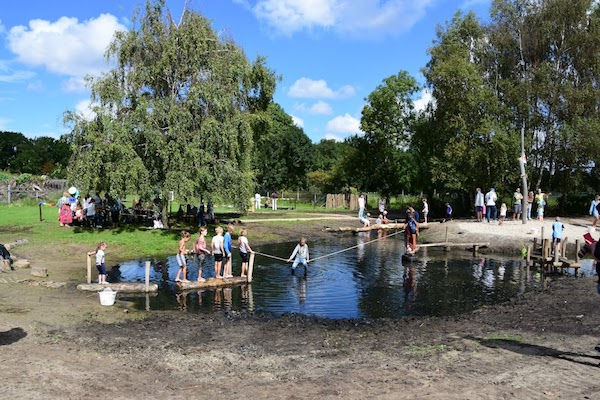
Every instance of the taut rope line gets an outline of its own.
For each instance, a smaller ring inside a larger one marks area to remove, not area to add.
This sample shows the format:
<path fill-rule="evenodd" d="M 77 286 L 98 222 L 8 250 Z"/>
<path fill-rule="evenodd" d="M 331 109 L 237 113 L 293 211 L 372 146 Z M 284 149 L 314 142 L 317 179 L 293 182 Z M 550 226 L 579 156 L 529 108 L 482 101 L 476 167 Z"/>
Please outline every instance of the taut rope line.
<path fill-rule="evenodd" d="M 384 236 L 386 237 L 379 238 L 363 243 L 358 244 L 347 248 L 317 257 L 310 260 L 310 263 L 322 259 L 348 251 L 363 246 L 379 241 L 383 240 L 388 238 L 405 232 L 405 230 L 401 230 L 394 233 Z M 255 251 L 254 253 L 265 257 L 288 263 L 290 260 L 279 257 Z"/>

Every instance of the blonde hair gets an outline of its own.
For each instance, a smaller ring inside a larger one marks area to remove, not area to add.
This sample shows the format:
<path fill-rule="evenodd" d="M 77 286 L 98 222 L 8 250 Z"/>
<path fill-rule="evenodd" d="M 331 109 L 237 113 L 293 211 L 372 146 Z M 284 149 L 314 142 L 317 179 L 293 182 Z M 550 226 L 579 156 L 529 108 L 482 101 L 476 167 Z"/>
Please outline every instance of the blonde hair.
<path fill-rule="evenodd" d="M 181 234 L 182 238 L 189 238 L 190 236 L 189 232 L 185 231 L 182 231 Z"/>
<path fill-rule="evenodd" d="M 199 232 L 200 235 L 202 232 L 206 232 L 208 231 L 206 227 L 201 227 L 198 232 Z"/>
<path fill-rule="evenodd" d="M 100 250 L 102 246 L 107 246 L 107 243 L 103 241 L 101 242 L 99 242 L 97 246 L 96 251 Z"/>
<path fill-rule="evenodd" d="M 246 236 L 247 234 L 247 229 L 243 228 L 242 230 L 241 228 L 240 235 L 241 236 Z"/>
<path fill-rule="evenodd" d="M 215 232 L 218 234 L 222 234 L 223 232 L 223 228 L 221 226 L 217 226 L 215 229 Z"/>

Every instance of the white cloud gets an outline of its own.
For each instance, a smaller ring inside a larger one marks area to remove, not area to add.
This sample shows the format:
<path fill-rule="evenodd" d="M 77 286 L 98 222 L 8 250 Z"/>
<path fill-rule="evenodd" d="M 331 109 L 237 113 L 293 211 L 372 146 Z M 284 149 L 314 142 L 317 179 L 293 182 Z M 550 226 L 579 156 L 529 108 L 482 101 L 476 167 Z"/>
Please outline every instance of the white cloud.
<path fill-rule="evenodd" d="M 332 108 L 329 104 L 321 100 L 309 107 L 307 107 L 305 103 L 295 104 L 294 109 L 298 111 L 308 113 L 314 115 L 331 115 L 333 112 Z"/>
<path fill-rule="evenodd" d="M 326 126 L 326 130 L 328 134 L 361 134 L 362 132 L 360 129 L 360 121 L 347 113 L 343 115 L 337 116 L 329 121 Z"/>
<path fill-rule="evenodd" d="M 80 22 L 77 18 L 62 17 L 54 22 L 40 19 L 30 20 L 28 26 L 16 26 L 10 29 L 7 39 L 9 49 L 16 54 L 19 61 L 28 65 L 45 67 L 48 71 L 69 76 L 81 77 L 87 74 L 97 74 L 105 70 L 108 66 L 104 58 L 106 49 L 116 31 L 126 29 L 114 15 L 102 13 L 99 17 Z"/>
<path fill-rule="evenodd" d="M 435 99 L 433 96 L 430 90 L 429 89 L 425 89 L 421 91 L 421 93 L 420 97 L 414 101 L 414 107 L 417 112 L 422 112 L 426 110 L 428 105 L 431 103 L 435 109 L 436 103 Z"/>
<path fill-rule="evenodd" d="M 295 82 L 289 89 L 288 94 L 290 97 L 303 98 L 325 98 L 329 99 L 346 98 L 353 96 L 355 94 L 355 90 L 352 86 L 348 85 L 343 86 L 336 91 L 330 88 L 325 80 L 314 80 L 306 77 L 302 77 Z"/>
<path fill-rule="evenodd" d="M 92 109 L 92 104 L 90 100 L 81 100 L 75 107 L 75 111 L 81 115 L 85 120 L 90 121 L 94 119 L 96 115 L 94 111 Z"/>
<path fill-rule="evenodd" d="M 0 75 L 0 82 L 9 83 L 24 81 L 30 79 L 36 75 L 34 72 L 30 71 L 11 71 L 6 74 L 4 74 Z"/>
<path fill-rule="evenodd" d="M 74 76 L 76 77 L 71 77 L 65 80 L 61 83 L 61 87 L 64 92 L 75 93 L 81 93 L 87 90 L 86 82 L 84 78 L 79 76 Z"/>
<path fill-rule="evenodd" d="M 349 34 L 360 35 L 369 34 L 382 35 L 390 34 L 394 35 L 409 30 L 419 20 L 424 17 L 427 9 L 435 0 L 257 0 L 252 9 L 256 17 L 264 21 L 273 29 L 286 35 L 290 35 L 300 30 L 331 29 L 340 34 Z"/>
<path fill-rule="evenodd" d="M 43 82 L 41 80 L 37 80 L 33 82 L 31 82 L 27 85 L 26 89 L 31 92 L 39 92 L 43 90 L 44 88 Z"/>
<path fill-rule="evenodd" d="M 324 138 L 326 140 L 333 140 L 337 142 L 343 142 L 344 140 L 344 139 L 336 135 L 332 134 L 326 134 Z"/>
<path fill-rule="evenodd" d="M 304 120 L 294 115 L 291 115 L 290 113 L 290 115 L 292 119 L 294 124 L 299 128 L 304 128 Z"/>

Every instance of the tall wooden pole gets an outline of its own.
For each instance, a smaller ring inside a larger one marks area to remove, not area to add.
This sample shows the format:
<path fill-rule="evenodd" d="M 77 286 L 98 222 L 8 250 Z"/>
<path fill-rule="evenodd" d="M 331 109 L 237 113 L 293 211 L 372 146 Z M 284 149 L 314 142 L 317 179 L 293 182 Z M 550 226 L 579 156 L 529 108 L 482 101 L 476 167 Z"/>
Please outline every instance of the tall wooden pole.
<path fill-rule="evenodd" d="M 150 276 L 150 265 L 151 265 L 150 261 L 146 261 L 145 264 L 145 290 L 147 294 L 149 292 Z"/>
<path fill-rule="evenodd" d="M 87 283 L 90 284 L 91 284 L 91 273 L 92 267 L 91 269 L 92 263 L 91 257 L 88 253 L 87 258 Z"/>
<path fill-rule="evenodd" d="M 249 260 L 249 264 L 247 274 L 247 282 L 250 283 L 252 282 L 253 276 L 253 270 L 255 257 L 255 253 L 253 252 L 251 252 Z"/>

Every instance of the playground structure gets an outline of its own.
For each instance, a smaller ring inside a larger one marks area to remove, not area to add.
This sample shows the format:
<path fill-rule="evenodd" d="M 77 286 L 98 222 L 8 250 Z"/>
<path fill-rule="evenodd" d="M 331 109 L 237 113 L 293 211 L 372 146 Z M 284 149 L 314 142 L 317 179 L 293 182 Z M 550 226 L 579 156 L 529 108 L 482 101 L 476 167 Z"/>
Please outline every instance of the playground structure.
<path fill-rule="evenodd" d="M 550 239 L 544 237 L 544 226 L 541 229 L 541 238 L 539 242 L 535 237 L 532 245 L 528 245 L 526 256 L 527 266 L 534 266 L 538 265 L 543 273 L 551 273 L 564 272 L 565 269 L 573 268 L 576 276 L 581 265 L 581 261 L 578 254 L 582 243 L 578 240 L 575 241 L 574 252 L 574 258 L 569 258 L 568 238 L 562 239 L 560 243 L 555 243 Z"/>

